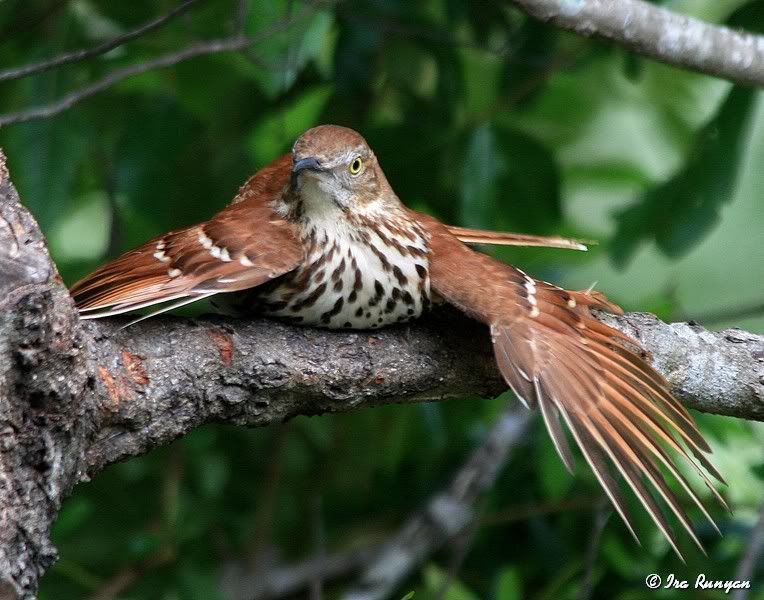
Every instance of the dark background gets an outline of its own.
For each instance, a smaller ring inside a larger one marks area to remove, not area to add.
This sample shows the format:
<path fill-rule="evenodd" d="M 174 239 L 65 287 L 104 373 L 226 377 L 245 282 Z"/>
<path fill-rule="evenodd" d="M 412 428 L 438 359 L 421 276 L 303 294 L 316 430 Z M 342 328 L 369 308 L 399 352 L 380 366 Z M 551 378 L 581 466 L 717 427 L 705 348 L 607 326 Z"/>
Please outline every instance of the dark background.
<path fill-rule="evenodd" d="M 58 115 L 1 128 L 0 139 L 21 197 L 40 222 L 64 279 L 70 283 L 113 255 L 164 231 L 204 219 L 225 205 L 248 176 L 289 147 L 296 136 L 312 125 L 337 122 L 364 133 L 403 202 L 454 224 L 537 233 L 558 233 L 600 241 L 587 254 L 560 250 L 500 249 L 495 254 L 546 280 L 583 289 L 593 283 L 628 310 L 651 310 L 664 319 L 694 319 L 711 328 L 734 326 L 764 332 L 764 116 L 758 92 L 649 61 L 604 43 L 566 34 L 528 19 L 504 2 L 378 0 L 329 4 L 282 1 L 199 0 L 165 26 L 104 55 L 14 81 L 0 82 L 0 113 L 48 104 L 120 68 L 238 31 L 264 38 L 247 51 L 204 56 L 126 79 Z M 108 469 L 66 501 L 53 533 L 62 556 L 42 581 L 41 599 L 86 598 L 116 588 L 120 599 L 218 598 L 221 573 L 232 560 L 245 559 L 253 570 L 313 556 L 312 532 L 321 524 L 328 553 L 383 540 L 452 475 L 509 398 L 388 407 L 298 420 L 260 431 L 221 426 L 204 427 L 172 445 Z M 601 494 L 592 475 L 582 466 L 574 479 L 565 472 L 538 420 L 480 508 L 483 518 L 446 600 L 577 598 L 586 565 L 586 552 Z M 701 428 L 714 448 L 714 462 L 731 484 L 726 492 L 735 516 L 714 510 L 725 537 L 720 539 L 696 517 L 709 558 L 683 544 L 689 561 L 683 566 L 638 509 L 642 549 L 614 516 L 605 528 L 593 571 L 595 598 L 645 598 L 645 574 L 731 579 L 764 495 L 761 424 L 698 414 Z M 0 0 L 0 70 L 103 42 L 173 8 L 170 1 Z M 762 2 L 690 0 L 670 3 L 673 10 L 758 31 L 764 26 Z M 434 598 L 452 561 L 449 550 L 432 557 L 395 597 Z M 325 583 L 326 599 L 342 590 L 341 583 Z M 695 592 L 695 598 L 724 598 L 722 592 Z M 293 26 L 276 34 L 286 18 Z"/>

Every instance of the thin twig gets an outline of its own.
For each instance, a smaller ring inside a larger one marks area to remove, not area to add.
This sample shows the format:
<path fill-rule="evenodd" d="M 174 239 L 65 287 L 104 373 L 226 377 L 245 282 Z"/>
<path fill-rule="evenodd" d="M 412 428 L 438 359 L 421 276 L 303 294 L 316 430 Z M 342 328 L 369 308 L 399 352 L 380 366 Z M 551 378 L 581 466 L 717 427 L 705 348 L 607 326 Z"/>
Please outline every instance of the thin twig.
<path fill-rule="evenodd" d="M 247 48 L 289 28 L 304 15 L 306 11 L 301 11 L 292 16 L 278 21 L 253 37 L 236 36 L 194 44 L 182 50 L 170 53 L 145 62 L 132 65 L 116 70 L 99 80 L 65 96 L 58 101 L 50 104 L 0 116 L 0 127 L 11 124 L 29 121 L 35 119 L 51 117 L 68 109 L 83 100 L 105 90 L 126 79 L 155 69 L 168 67 L 196 57 L 240 50 Z"/>
<path fill-rule="evenodd" d="M 764 504 L 762 504 L 757 522 L 750 534 L 745 550 L 737 567 L 734 579 L 738 581 L 750 581 L 754 573 L 757 564 L 764 548 Z M 732 600 L 746 600 L 750 592 L 750 588 L 740 588 L 735 590 L 732 596 Z"/>
<path fill-rule="evenodd" d="M 58 12 L 65 8 L 70 0 L 55 0 L 40 11 L 25 20 L 16 18 L 10 20 L 0 31 L 0 44 L 1 44 L 11 39 L 17 34 L 26 32 L 44 23 Z"/>
<path fill-rule="evenodd" d="M 113 600 L 120 597 L 124 591 L 128 589 L 152 570 L 162 567 L 174 561 L 177 557 L 173 549 L 168 545 L 163 545 L 154 555 L 136 564 L 130 565 L 116 573 L 88 598 L 91 600 Z"/>
<path fill-rule="evenodd" d="M 526 505 L 513 507 L 500 511 L 489 514 L 481 519 L 481 525 L 486 527 L 491 526 L 505 525 L 511 523 L 526 520 L 535 517 L 576 510 L 591 509 L 599 504 L 602 500 L 603 496 L 589 497 L 576 497 L 542 505 Z"/>
<path fill-rule="evenodd" d="M 239 0 L 234 17 L 234 31 L 240 35 L 244 35 L 246 28 L 249 11 L 249 0 Z"/>
<path fill-rule="evenodd" d="M 287 597 L 304 597 L 310 582 L 319 576 L 325 581 L 331 581 L 343 578 L 363 568 L 374 560 L 381 550 L 381 544 L 372 544 L 355 549 L 342 551 L 322 557 L 314 557 L 298 563 L 281 566 L 274 566 L 265 571 L 250 568 L 248 564 L 232 563 L 225 565 L 221 589 L 225 598 L 232 600 L 274 600 Z"/>
<path fill-rule="evenodd" d="M 469 552 L 472 547 L 481 523 L 480 518 L 475 518 L 462 534 L 456 537 L 453 542 L 453 551 L 446 578 L 442 583 L 439 590 L 434 595 L 435 600 L 445 600 L 448 591 L 456 578 L 464 563 Z"/>
<path fill-rule="evenodd" d="M 146 559 L 124 566 L 111 577 L 90 596 L 90 600 L 113 600 L 119 597 L 127 590 L 150 571 L 170 563 L 177 557 L 174 539 L 165 539 L 158 551 Z M 183 478 L 185 467 L 184 456 L 179 446 L 174 446 L 170 454 L 162 486 L 161 499 L 161 514 L 160 519 L 165 522 L 165 526 L 168 531 L 174 531 L 176 527 L 179 489 Z"/>
<path fill-rule="evenodd" d="M 587 550 L 584 574 L 578 596 L 578 600 L 589 600 L 592 594 L 593 586 L 594 571 L 604 529 L 612 512 L 607 499 L 603 497 L 598 504 L 594 516 L 594 522 L 590 540 Z"/>
<path fill-rule="evenodd" d="M 323 572 L 325 568 L 326 551 L 325 544 L 325 536 L 322 513 L 322 505 L 320 495 L 316 495 L 313 501 L 313 525 L 314 551 L 319 568 L 316 569 L 310 582 L 309 591 L 309 596 L 310 600 L 322 600 L 323 578 Z"/>
<path fill-rule="evenodd" d="M 225 568 L 223 587 L 226 597 L 232 600 L 273 600 L 294 595 L 307 588 L 318 574 L 324 582 L 340 579 L 367 567 L 380 556 L 383 544 L 374 544 L 354 551 L 344 551 L 323 556 L 314 556 L 302 562 L 280 566 L 271 566 L 266 570 L 250 567 L 248 563 L 229 563 Z M 579 509 L 592 509 L 602 505 L 604 496 L 574 498 L 541 506 L 523 506 L 474 519 L 467 532 L 457 537 L 454 543 L 462 552 L 454 555 L 451 565 L 459 569 L 469 546 L 463 543 L 481 527 L 489 526 L 528 519 L 537 516 Z"/>
<path fill-rule="evenodd" d="M 136 39 L 160 27 L 186 11 L 199 0 L 185 0 L 167 13 L 159 17 L 155 18 L 128 32 L 119 35 L 91 48 L 83 49 L 65 53 L 38 63 L 16 68 L 0 71 L 0 81 L 5 81 L 17 79 L 33 74 L 53 69 L 69 63 L 83 61 L 103 54 L 128 42 Z"/>

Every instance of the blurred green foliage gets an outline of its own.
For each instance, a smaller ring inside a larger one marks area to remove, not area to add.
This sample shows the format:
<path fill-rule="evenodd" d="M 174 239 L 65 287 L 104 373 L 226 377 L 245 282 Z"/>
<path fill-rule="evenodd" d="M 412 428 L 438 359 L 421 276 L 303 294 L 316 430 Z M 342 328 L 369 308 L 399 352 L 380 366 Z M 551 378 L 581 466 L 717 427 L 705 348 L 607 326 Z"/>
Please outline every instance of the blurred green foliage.
<path fill-rule="evenodd" d="M 248 51 L 201 57 L 127 79 L 56 117 L 3 127 L 0 134 L 16 186 L 44 229 L 65 281 L 70 282 L 107 258 L 164 231 L 203 219 L 225 205 L 248 175 L 285 151 L 304 128 L 331 121 L 359 129 L 374 147 L 394 188 L 406 203 L 455 224 L 544 233 L 562 233 L 601 241 L 587 255 L 554 250 L 502 249 L 495 253 L 546 279 L 583 288 L 593 283 L 628 309 L 652 310 L 667 320 L 715 316 L 711 325 L 764 330 L 764 316 L 739 310 L 764 300 L 764 113 L 758 92 L 648 61 L 608 45 L 566 34 L 528 19 L 505 3 L 455 0 L 369 0 L 317 6 L 296 1 L 202 0 L 157 31 L 99 57 L 0 85 L 0 113 L 44 105 L 115 70 L 203 40 L 233 35 L 238 27 L 256 37 L 290 14 L 296 23 L 285 31 L 265 36 Z M 251 431 L 222 426 L 203 428 L 170 446 L 108 469 L 66 501 L 53 533 L 62 557 L 43 581 L 42 599 L 85 598 L 116 585 L 121 599 L 219 598 L 221 572 L 232 559 L 296 561 L 312 556 L 317 504 L 329 552 L 382 540 L 446 481 L 508 399 L 373 409 L 353 414 L 297 419 L 278 428 Z M 585 468 L 573 479 L 565 472 L 538 423 L 480 507 L 486 521 L 444 599 L 577 598 L 600 490 Z M 709 557 L 688 549 L 688 564 L 682 566 L 644 516 L 640 521 L 644 547 L 636 546 L 616 518 L 609 519 L 593 574 L 594 598 L 644 598 L 646 573 L 731 579 L 764 494 L 763 429 L 757 424 L 701 415 L 698 421 L 714 447 L 716 464 L 728 479 L 733 516 L 717 513 L 724 537 L 700 529 Z M 172 8 L 172 1 L 6 0 L 0 3 L 0 68 L 15 67 L 103 41 Z M 702 18 L 759 31 L 764 24 L 762 2 L 695 0 L 667 5 Z M 436 555 L 395 597 L 435 598 L 449 576 L 450 554 Z M 335 596 L 342 584 L 325 583 L 326 598 Z M 722 598 L 724 593 L 708 591 L 695 597 Z M 761 584 L 751 598 L 764 598 Z"/>

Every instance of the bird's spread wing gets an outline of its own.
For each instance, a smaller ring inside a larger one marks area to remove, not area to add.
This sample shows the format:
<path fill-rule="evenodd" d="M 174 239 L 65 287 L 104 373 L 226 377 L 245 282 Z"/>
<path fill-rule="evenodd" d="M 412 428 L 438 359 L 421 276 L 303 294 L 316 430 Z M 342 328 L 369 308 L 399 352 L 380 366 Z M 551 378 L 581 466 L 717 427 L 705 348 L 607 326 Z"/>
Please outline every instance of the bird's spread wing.
<path fill-rule="evenodd" d="M 590 313 L 590 308 L 622 312 L 598 293 L 568 291 L 532 278 L 515 268 L 469 249 L 433 218 L 420 216 L 431 235 L 431 283 L 434 292 L 459 309 L 490 327 L 496 361 L 507 384 L 530 407 L 538 406 L 559 455 L 569 470 L 573 470 L 573 456 L 561 423 L 562 419 L 615 507 L 635 538 L 633 526 L 618 486 L 610 471 L 614 465 L 681 558 L 673 532 L 650 487 L 664 501 L 699 547 L 700 543 L 679 501 L 665 481 L 662 471 L 669 472 L 713 525 L 712 518 L 677 467 L 677 455 L 690 464 L 723 505 L 727 507 L 705 472 L 723 481 L 704 453 L 711 451 L 685 408 L 671 394 L 667 382 L 647 363 L 635 341 L 598 321 Z"/>
<path fill-rule="evenodd" d="M 83 318 L 95 318 L 114 315 L 150 306 L 172 302 L 165 310 L 222 292 L 228 292 L 254 287 L 294 269 L 303 259 L 303 249 L 291 225 L 278 217 L 270 206 L 270 201 L 281 191 L 288 180 L 290 165 L 283 157 L 262 170 L 242 187 L 236 201 L 207 222 L 160 236 L 106 264 L 74 285 L 71 292 Z"/>
<path fill-rule="evenodd" d="M 500 245 L 513 246 L 558 248 L 588 251 L 587 245 L 593 242 L 555 236 L 541 236 L 526 234 L 480 230 L 454 226 L 446 226 L 447 230 L 454 236 L 464 243 L 475 244 Z"/>

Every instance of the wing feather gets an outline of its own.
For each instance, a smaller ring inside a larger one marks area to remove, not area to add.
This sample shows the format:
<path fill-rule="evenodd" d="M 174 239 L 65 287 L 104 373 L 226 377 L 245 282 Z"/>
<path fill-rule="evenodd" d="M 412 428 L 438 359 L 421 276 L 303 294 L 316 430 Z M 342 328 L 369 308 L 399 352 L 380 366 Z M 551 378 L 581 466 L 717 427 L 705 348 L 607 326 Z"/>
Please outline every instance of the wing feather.
<path fill-rule="evenodd" d="M 303 259 L 303 247 L 293 226 L 278 217 L 271 205 L 287 184 L 290 170 L 290 157 L 282 157 L 260 171 L 242 187 L 234 203 L 206 222 L 160 236 L 108 263 L 72 286 L 71 293 L 84 318 L 100 318 L 174 301 L 175 305 L 158 312 L 216 294 L 255 287 L 296 268 Z"/>
<path fill-rule="evenodd" d="M 727 506 L 708 475 L 724 482 L 705 454 L 711 451 L 686 408 L 674 398 L 665 379 L 652 368 L 638 342 L 598 321 L 589 311 L 594 308 L 620 313 L 620 309 L 592 290 L 573 292 L 533 279 L 517 269 L 469 249 L 436 220 L 420 215 L 431 237 L 432 254 L 430 272 L 433 291 L 470 316 L 489 325 L 498 367 L 508 384 L 531 407 L 539 404 L 544 422 L 563 463 L 572 471 L 573 458 L 560 418 L 564 423 L 620 516 L 636 539 L 633 523 L 608 464 L 615 468 L 679 556 L 683 555 L 660 500 L 698 547 L 703 548 L 675 492 L 670 487 L 665 477 L 673 477 L 703 515 L 716 527 L 707 509 L 678 467 L 678 462 L 688 463 L 722 505 Z"/>

